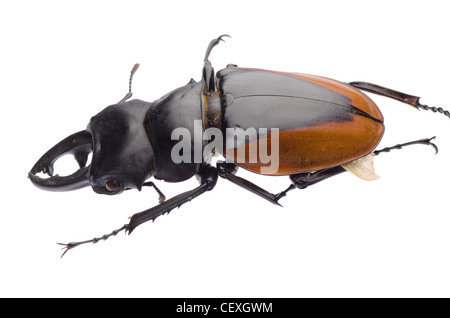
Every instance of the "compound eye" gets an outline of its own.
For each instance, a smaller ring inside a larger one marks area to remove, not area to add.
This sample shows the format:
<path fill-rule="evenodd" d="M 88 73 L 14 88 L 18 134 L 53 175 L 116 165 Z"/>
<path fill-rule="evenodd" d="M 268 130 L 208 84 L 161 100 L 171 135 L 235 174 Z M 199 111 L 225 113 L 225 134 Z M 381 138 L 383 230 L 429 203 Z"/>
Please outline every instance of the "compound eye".
<path fill-rule="evenodd" d="M 116 192 L 120 190 L 121 188 L 121 186 L 119 182 L 115 181 L 107 181 L 105 185 L 106 189 L 111 192 Z"/>

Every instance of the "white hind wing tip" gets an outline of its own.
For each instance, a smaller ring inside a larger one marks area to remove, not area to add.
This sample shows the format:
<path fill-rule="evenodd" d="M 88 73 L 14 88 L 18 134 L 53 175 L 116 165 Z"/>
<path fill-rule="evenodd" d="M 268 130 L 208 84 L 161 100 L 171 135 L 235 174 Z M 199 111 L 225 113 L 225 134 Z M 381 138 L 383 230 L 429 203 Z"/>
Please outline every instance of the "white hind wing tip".
<path fill-rule="evenodd" d="M 368 181 L 372 181 L 377 179 L 380 177 L 375 173 L 374 164 L 374 159 L 375 153 L 371 153 L 363 157 L 349 162 L 342 165 L 343 168 L 357 176 L 362 179 Z"/>

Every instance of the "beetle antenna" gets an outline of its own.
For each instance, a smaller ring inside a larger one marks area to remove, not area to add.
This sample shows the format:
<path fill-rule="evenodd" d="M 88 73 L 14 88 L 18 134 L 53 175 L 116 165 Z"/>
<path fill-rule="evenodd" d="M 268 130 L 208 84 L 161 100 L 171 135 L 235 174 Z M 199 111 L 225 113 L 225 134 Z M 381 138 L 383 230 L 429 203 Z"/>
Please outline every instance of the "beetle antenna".
<path fill-rule="evenodd" d="M 143 184 L 143 186 L 147 186 L 152 187 L 155 189 L 159 196 L 159 203 L 160 203 L 164 202 L 166 198 L 165 196 L 153 182 L 147 182 Z"/>
<path fill-rule="evenodd" d="M 129 224 L 125 224 L 125 225 L 118 229 L 111 232 L 111 233 L 103 235 L 102 237 L 92 239 L 78 242 L 62 243 L 56 243 L 65 247 L 61 248 L 64 250 L 63 255 L 62 253 L 61 258 L 70 250 L 80 245 L 90 243 L 94 243 L 94 244 L 101 240 L 107 240 L 110 236 L 115 236 L 120 232 L 124 230 L 128 230 Z"/>
<path fill-rule="evenodd" d="M 120 100 L 119 103 L 125 102 L 127 100 L 132 97 L 132 80 L 135 73 L 139 67 L 141 65 L 138 63 L 136 63 L 133 67 L 130 74 L 129 83 L 129 90 L 125 97 Z"/>

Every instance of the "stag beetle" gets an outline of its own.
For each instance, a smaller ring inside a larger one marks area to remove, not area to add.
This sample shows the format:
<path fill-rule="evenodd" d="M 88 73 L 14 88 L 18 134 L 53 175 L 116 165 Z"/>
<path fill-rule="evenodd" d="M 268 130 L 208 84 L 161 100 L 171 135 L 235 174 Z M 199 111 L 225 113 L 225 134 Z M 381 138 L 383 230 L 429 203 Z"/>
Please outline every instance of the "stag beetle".
<path fill-rule="evenodd" d="M 372 166 L 373 157 L 381 153 L 415 144 L 430 145 L 438 150 L 430 137 L 374 151 L 384 133 L 383 115 L 377 106 L 363 91 L 377 94 L 403 102 L 416 108 L 438 112 L 450 117 L 449 111 L 420 104 L 418 97 L 366 82 L 345 83 L 319 76 L 238 67 L 230 64 L 216 74 L 209 59 L 210 51 L 228 35 L 222 35 L 210 42 L 205 53 L 202 80 L 197 82 L 192 79 L 187 85 L 176 89 L 155 101 L 127 100 L 132 96 L 131 83 L 139 64 L 133 67 L 129 81 L 129 91 L 119 103 L 107 107 L 91 119 L 86 129 L 65 138 L 41 157 L 29 172 L 30 181 L 40 188 L 52 191 L 74 190 L 90 185 L 96 193 L 112 195 L 131 189 L 140 189 L 144 186 L 154 187 L 159 195 L 159 205 L 133 215 L 128 224 L 99 238 L 64 244 L 65 252 L 81 244 L 94 243 L 123 231 L 130 233 L 140 224 L 158 217 L 214 188 L 219 176 L 275 204 L 290 191 L 297 188 L 302 189 L 348 170 L 367 180 L 377 179 Z M 274 194 L 237 175 L 238 166 L 259 174 L 289 176 L 291 183 L 284 191 Z M 166 200 L 163 194 L 149 178 L 171 182 L 185 181 L 195 175 L 200 183 L 198 187 Z M 73 154 L 81 168 L 69 176 L 53 175 L 53 163 L 64 154 Z M 226 159 L 211 166 L 211 157 L 220 154 Z M 88 155 L 92 152 L 91 164 L 87 165 Z"/>

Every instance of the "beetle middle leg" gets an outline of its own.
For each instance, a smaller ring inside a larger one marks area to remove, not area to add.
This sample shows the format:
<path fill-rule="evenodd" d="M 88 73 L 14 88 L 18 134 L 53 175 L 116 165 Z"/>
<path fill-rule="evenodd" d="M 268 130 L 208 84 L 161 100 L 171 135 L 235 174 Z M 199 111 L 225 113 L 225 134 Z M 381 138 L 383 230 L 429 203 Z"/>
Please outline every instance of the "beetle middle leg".
<path fill-rule="evenodd" d="M 273 203 L 281 206 L 278 201 L 282 198 L 286 196 L 289 191 L 296 189 L 304 189 L 312 185 L 344 172 L 347 171 L 343 166 L 337 166 L 316 171 L 294 174 L 290 175 L 289 177 L 292 183 L 287 189 L 277 194 L 270 193 L 270 192 L 243 178 L 239 177 L 235 175 L 238 169 L 238 166 L 232 163 L 218 161 L 217 165 L 219 176 L 226 179 L 243 188 Z M 432 141 L 435 137 L 430 138 L 426 138 L 396 145 L 373 151 L 373 155 L 378 155 L 381 153 L 386 153 L 392 150 L 401 149 L 406 146 L 422 144 L 423 145 L 429 145 L 433 147 L 437 154 L 438 148 Z"/>
<path fill-rule="evenodd" d="M 278 200 L 286 196 L 288 192 L 296 188 L 300 189 L 304 189 L 314 184 L 346 171 L 342 166 L 336 166 L 334 167 L 325 169 L 311 172 L 295 174 L 289 176 L 292 183 L 287 189 L 281 192 L 276 195 L 277 199 Z"/>
<path fill-rule="evenodd" d="M 214 69 L 212 66 L 211 62 L 209 60 L 209 56 L 213 48 L 218 45 L 221 41 L 225 41 L 221 38 L 226 37 L 230 37 L 229 35 L 223 34 L 217 38 L 213 39 L 209 44 L 207 49 L 205 53 L 203 70 L 202 72 L 202 76 L 205 83 L 205 86 L 206 92 L 211 92 L 215 90 L 214 75 Z"/>
<path fill-rule="evenodd" d="M 432 141 L 437 137 L 433 137 L 429 138 L 424 138 L 422 139 L 409 142 L 395 145 L 396 146 L 386 147 L 380 150 L 376 150 L 373 152 L 375 155 L 379 155 L 381 153 L 385 152 L 389 152 L 392 150 L 399 150 L 406 146 L 422 144 L 423 145 L 429 145 L 433 147 L 436 155 L 438 152 L 438 147 Z"/>
<path fill-rule="evenodd" d="M 286 193 L 296 188 L 300 189 L 304 189 L 312 185 L 322 181 L 346 171 L 348 171 L 341 166 L 337 166 L 325 169 L 311 172 L 295 174 L 289 176 L 289 177 L 293 183 L 285 190 L 281 192 L 277 195 L 277 201 L 288 194 Z M 396 146 L 386 147 L 382 149 L 373 151 L 373 155 L 378 155 L 382 153 L 386 153 L 392 150 L 398 150 L 402 149 L 407 146 L 416 145 L 427 145 L 432 146 L 437 154 L 438 150 L 437 146 L 431 141 L 436 137 L 426 138 L 405 143 L 394 145 Z"/>
<path fill-rule="evenodd" d="M 219 161 L 216 166 L 218 170 L 219 176 L 230 181 L 235 184 L 263 198 L 269 201 L 274 204 L 281 206 L 278 202 L 279 197 L 272 193 L 243 178 L 239 177 L 235 175 L 239 167 L 233 163 Z"/>

